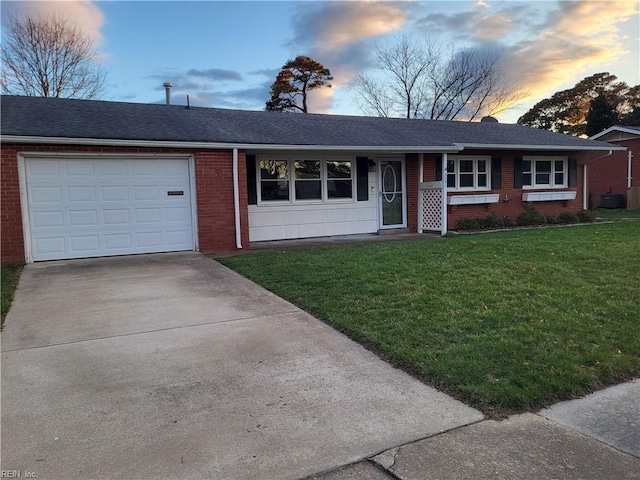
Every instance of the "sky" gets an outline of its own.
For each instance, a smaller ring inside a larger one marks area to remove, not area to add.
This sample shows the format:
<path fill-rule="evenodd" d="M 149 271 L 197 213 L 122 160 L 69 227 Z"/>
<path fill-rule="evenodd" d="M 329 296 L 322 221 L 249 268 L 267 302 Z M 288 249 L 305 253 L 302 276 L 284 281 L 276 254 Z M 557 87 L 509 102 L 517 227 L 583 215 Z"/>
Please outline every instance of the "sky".
<path fill-rule="evenodd" d="M 6 34 L 6 22 L 10 15 L 25 13 L 56 13 L 66 17 L 93 38 L 100 61 L 108 76 L 101 100 L 143 103 L 165 103 L 164 82 L 173 82 L 172 102 L 185 105 L 187 94 L 191 105 L 198 106 L 254 110 L 264 109 L 271 84 L 285 61 L 300 55 L 309 56 L 329 68 L 334 78 L 332 88 L 313 91 L 310 95 L 310 112 L 319 113 L 362 115 L 350 84 L 357 72 L 369 72 L 376 46 L 388 45 L 403 35 L 411 35 L 415 40 L 430 39 L 443 46 L 486 48 L 503 50 L 511 82 L 528 95 L 511 109 L 497 116 L 501 122 L 513 123 L 538 101 L 595 73 L 608 71 L 630 85 L 640 85 L 640 0 L 527 0 L 496 1 L 488 0 L 410 1 L 191 1 L 69 1 L 1 1 L 2 36 Z"/>

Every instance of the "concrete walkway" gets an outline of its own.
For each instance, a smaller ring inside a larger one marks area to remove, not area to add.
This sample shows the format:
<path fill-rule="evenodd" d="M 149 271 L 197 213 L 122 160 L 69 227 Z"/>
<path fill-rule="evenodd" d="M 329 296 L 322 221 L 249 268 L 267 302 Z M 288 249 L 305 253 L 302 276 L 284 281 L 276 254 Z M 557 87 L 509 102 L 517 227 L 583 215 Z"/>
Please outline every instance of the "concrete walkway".
<path fill-rule="evenodd" d="M 483 420 L 478 412 L 399 371 L 318 320 L 208 258 L 192 252 L 33 264 L 26 266 L 2 335 L 2 471 L 16 471 L 42 479 L 132 478 L 293 479 L 331 470 L 371 457 L 386 450 Z"/>
<path fill-rule="evenodd" d="M 514 416 L 502 421 L 486 420 L 391 449 L 367 460 L 309 478 L 316 480 L 348 480 L 365 478 L 374 480 L 471 479 L 483 480 L 504 479 L 540 480 L 549 479 L 577 480 L 628 479 L 640 479 L 640 379 L 609 388 L 577 400 L 563 402 L 536 414 L 528 413 Z"/>

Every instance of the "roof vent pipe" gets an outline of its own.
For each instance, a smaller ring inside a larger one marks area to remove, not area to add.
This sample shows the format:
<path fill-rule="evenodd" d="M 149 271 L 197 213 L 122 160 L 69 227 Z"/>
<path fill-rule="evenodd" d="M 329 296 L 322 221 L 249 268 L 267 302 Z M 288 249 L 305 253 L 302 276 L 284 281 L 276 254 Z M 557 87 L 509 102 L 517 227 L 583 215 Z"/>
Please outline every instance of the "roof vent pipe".
<path fill-rule="evenodd" d="M 171 105 L 171 93 L 172 83 L 168 82 L 166 82 L 162 85 L 165 87 L 166 95 L 166 103 L 167 105 Z"/>
<path fill-rule="evenodd" d="M 482 123 L 499 123 L 497 119 L 491 116 L 484 116 L 486 117 L 482 117 L 480 121 Z"/>

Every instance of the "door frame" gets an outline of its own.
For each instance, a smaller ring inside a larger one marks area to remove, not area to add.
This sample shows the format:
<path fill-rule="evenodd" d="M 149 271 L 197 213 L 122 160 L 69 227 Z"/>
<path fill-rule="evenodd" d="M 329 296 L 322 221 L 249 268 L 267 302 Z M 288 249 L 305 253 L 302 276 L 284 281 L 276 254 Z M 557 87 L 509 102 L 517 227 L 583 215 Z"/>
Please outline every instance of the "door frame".
<path fill-rule="evenodd" d="M 382 156 L 377 158 L 376 164 L 377 168 L 378 200 L 378 224 L 380 230 L 406 228 L 407 226 L 407 202 L 406 179 L 406 164 L 404 156 L 400 157 L 392 156 Z M 382 176 L 383 174 L 381 164 L 385 161 L 399 161 L 401 166 L 402 210 L 402 224 L 384 225 L 383 222 L 383 210 L 382 201 L 383 191 Z"/>

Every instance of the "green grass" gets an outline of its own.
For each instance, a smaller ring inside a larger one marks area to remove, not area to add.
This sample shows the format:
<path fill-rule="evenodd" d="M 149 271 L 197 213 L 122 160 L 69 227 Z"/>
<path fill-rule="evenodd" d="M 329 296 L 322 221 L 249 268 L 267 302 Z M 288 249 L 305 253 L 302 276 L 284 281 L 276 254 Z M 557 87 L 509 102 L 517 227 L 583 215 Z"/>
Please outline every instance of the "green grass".
<path fill-rule="evenodd" d="M 597 210 L 597 217 L 604 219 L 610 219 L 631 218 L 640 219 L 640 209 L 633 210 L 621 209 L 601 209 L 603 208 Z"/>
<path fill-rule="evenodd" d="M 23 265 L 7 265 L 5 266 L 1 266 L 0 279 L 1 286 L 0 293 L 1 293 L 0 297 L 1 302 L 0 306 L 1 314 L 1 323 L 4 324 L 4 320 L 9 310 L 19 278 L 23 268 Z"/>
<path fill-rule="evenodd" d="M 640 222 L 621 223 L 456 236 L 438 242 L 414 241 L 343 245 L 253 253 L 218 260 L 340 330 L 395 365 L 489 414 L 497 415 L 541 408 L 554 402 L 575 397 L 640 375 Z"/>

